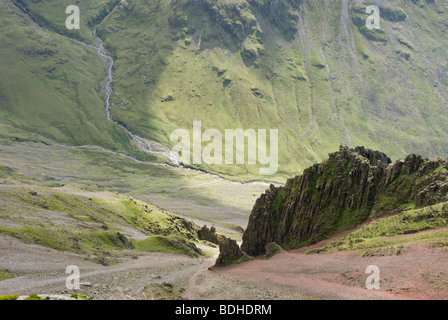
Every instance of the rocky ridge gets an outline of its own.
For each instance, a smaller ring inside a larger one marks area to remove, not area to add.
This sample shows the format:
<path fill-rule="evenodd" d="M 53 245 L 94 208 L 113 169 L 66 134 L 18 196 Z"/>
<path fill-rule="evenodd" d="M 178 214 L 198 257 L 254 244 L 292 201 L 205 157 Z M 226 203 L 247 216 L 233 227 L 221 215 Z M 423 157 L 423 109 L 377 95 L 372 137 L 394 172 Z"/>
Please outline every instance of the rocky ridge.
<path fill-rule="evenodd" d="M 330 237 L 342 231 L 355 227 L 370 218 L 376 218 L 389 213 L 402 211 L 406 209 L 431 205 L 448 200 L 448 162 L 444 159 L 428 160 L 414 154 L 409 155 L 404 159 L 393 163 L 386 154 L 361 147 L 352 149 L 341 146 L 339 151 L 329 154 L 329 159 L 306 169 L 302 175 L 288 180 L 284 187 L 277 187 L 272 185 L 256 202 L 250 216 L 248 226 L 243 236 L 242 250 L 253 257 L 266 254 L 266 245 L 273 241 L 286 249 L 298 248 Z"/>

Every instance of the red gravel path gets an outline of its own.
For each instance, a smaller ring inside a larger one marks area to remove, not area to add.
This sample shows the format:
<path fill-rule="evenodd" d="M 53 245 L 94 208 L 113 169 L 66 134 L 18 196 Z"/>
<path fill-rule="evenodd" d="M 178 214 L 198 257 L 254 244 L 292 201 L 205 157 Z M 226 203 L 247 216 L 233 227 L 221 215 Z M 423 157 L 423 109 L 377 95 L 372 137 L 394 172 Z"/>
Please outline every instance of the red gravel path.
<path fill-rule="evenodd" d="M 267 283 L 278 292 L 294 292 L 298 295 L 306 298 L 325 299 L 448 299 L 448 254 L 446 248 L 432 248 L 424 244 L 419 244 L 406 249 L 398 256 L 386 256 L 364 257 L 357 255 L 352 252 L 338 252 L 327 254 L 305 254 L 298 251 L 293 251 L 280 254 L 268 260 L 255 260 L 240 265 L 228 267 L 213 271 L 214 275 L 227 276 L 243 282 L 262 282 Z M 365 272 L 368 265 L 377 265 L 380 269 L 380 290 L 366 290 L 365 283 L 368 276 Z"/>

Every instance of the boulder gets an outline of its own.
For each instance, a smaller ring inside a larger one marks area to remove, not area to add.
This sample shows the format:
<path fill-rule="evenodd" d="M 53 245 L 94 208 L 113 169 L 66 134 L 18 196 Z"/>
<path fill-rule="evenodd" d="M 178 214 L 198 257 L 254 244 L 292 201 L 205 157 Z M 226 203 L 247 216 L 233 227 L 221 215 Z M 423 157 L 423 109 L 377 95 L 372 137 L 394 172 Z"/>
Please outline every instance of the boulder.
<path fill-rule="evenodd" d="M 281 246 L 274 242 L 271 242 L 267 244 L 265 248 L 266 254 L 266 258 L 268 258 L 268 259 L 276 255 L 285 251 Z"/>
<path fill-rule="evenodd" d="M 221 267 L 233 264 L 236 264 L 251 260 L 252 258 L 242 251 L 235 240 L 227 238 L 221 242 L 220 247 L 220 253 L 215 263 L 215 267 Z"/>

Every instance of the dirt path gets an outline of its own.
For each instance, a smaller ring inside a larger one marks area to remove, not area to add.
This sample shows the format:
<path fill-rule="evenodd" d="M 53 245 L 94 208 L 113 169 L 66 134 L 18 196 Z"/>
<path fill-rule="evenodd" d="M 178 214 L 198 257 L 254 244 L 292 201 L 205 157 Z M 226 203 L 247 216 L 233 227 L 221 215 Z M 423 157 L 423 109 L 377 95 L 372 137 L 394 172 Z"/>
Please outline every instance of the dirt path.
<path fill-rule="evenodd" d="M 15 274 L 16 278 L 0 281 L 0 295 L 14 294 L 25 295 L 44 293 L 45 294 L 67 294 L 83 292 L 97 299 L 142 299 L 149 298 L 141 293 L 146 284 L 167 282 L 181 288 L 187 287 L 189 279 L 199 270 L 205 269 L 213 263 L 213 259 L 195 259 L 184 255 L 155 253 L 143 253 L 136 259 L 129 258 L 119 264 L 111 266 L 105 266 L 89 261 L 84 261 L 82 257 L 76 254 L 61 252 L 37 245 L 28 245 L 19 240 L 6 236 L 0 235 L 0 269 L 5 269 Z M 69 265 L 79 266 L 81 275 L 80 279 L 81 283 L 86 283 L 77 291 L 68 291 L 65 284 L 68 275 L 64 272 Z"/>
<path fill-rule="evenodd" d="M 253 300 L 288 299 L 448 299 L 448 254 L 445 247 L 430 247 L 424 244 L 415 245 L 403 250 L 400 255 L 363 257 L 352 251 L 336 252 L 328 254 L 305 254 L 299 251 L 284 252 L 267 260 L 254 260 L 243 264 L 212 270 L 207 269 L 214 264 L 217 252 L 213 258 L 203 259 L 195 259 L 183 255 L 148 253 L 142 254 L 136 259 L 128 258 L 117 265 L 104 266 L 85 260 L 77 254 L 61 252 L 36 245 L 28 245 L 17 239 L 0 235 L 0 269 L 7 269 L 18 277 L 0 282 L 0 294 L 11 294 L 28 295 L 36 293 L 59 294 L 84 293 L 98 299 L 149 299 L 142 292 L 146 284 L 167 282 L 185 290 L 183 297 L 190 300 L 198 299 Z M 65 286 L 66 277 L 65 270 L 70 264 L 80 267 L 82 288 L 77 291 L 69 291 Z M 380 290 L 367 290 L 364 284 L 369 275 L 364 272 L 368 265 L 377 265 L 380 270 Z"/>
<path fill-rule="evenodd" d="M 448 254 L 445 248 L 433 248 L 420 244 L 408 248 L 398 256 L 385 256 L 363 257 L 352 251 L 310 255 L 295 251 L 280 254 L 268 260 L 255 260 L 239 265 L 199 273 L 188 289 L 189 298 L 200 299 L 342 299 L 346 300 L 357 299 L 448 299 L 448 266 L 447 262 Z M 380 270 L 380 290 L 367 290 L 365 284 L 367 278 L 370 274 L 365 274 L 366 268 L 371 265 L 377 265 Z"/>

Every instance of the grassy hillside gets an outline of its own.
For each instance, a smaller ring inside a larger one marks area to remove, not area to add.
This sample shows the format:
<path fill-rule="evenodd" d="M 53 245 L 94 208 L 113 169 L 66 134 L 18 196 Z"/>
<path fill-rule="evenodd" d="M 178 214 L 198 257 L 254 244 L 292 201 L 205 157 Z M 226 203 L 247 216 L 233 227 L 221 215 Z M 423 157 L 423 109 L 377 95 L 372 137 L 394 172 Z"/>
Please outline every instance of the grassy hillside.
<path fill-rule="evenodd" d="M 395 159 L 412 151 L 429 157 L 448 155 L 446 109 L 448 90 L 446 0 L 426 1 L 393 0 L 388 2 L 343 0 L 339 1 L 283 0 L 272 6 L 269 0 L 244 0 L 228 3 L 223 0 L 181 0 L 71 1 L 81 8 L 81 30 L 69 32 L 62 27 L 65 19 L 64 9 L 68 1 L 41 0 L 34 1 L 20 0 L 36 22 L 52 30 L 94 43 L 91 31 L 99 22 L 98 31 L 115 61 L 111 112 L 113 118 L 141 136 L 172 146 L 169 135 L 176 128 L 190 129 L 194 120 L 201 120 L 203 129 L 279 129 L 279 176 L 289 176 L 324 158 L 341 144 L 352 146 L 361 145 L 383 150 Z M 128 137 L 114 125 L 105 121 L 100 85 L 105 76 L 105 65 L 92 51 L 37 27 L 8 1 L 3 0 L 2 20 L 5 25 L 0 34 L 7 41 L 8 30 L 17 28 L 17 40 L 0 53 L 8 62 L 0 84 L 1 116 L 23 126 L 68 143 L 101 145 L 110 148 L 131 150 Z M 259 165 L 209 166 L 197 166 L 218 173 L 249 178 L 259 176 Z M 381 30 L 368 30 L 365 26 L 365 7 L 373 3 L 381 6 Z M 29 94 L 21 94 L 24 86 L 32 88 Z"/>
<path fill-rule="evenodd" d="M 32 19 L 20 10 L 11 1 L 1 0 L 0 5 L 1 42 L 0 59 L 1 68 L 0 79 L 0 117 L 22 128 L 42 134 L 59 142 L 75 145 L 99 145 L 109 149 L 125 152 L 147 159 L 155 158 L 138 152 L 138 149 L 130 144 L 130 137 L 117 125 L 105 119 L 104 101 L 102 96 L 103 84 L 106 74 L 106 63 L 96 54 L 94 50 L 74 41 L 69 40 L 53 32 L 41 29 Z M 65 18 L 65 7 L 61 14 L 52 16 Z"/>
<path fill-rule="evenodd" d="M 120 0 L 94 0 L 74 1 L 64 0 L 60 1 L 44 0 L 35 0 L 31 1 L 23 0 L 11 0 L 14 4 L 25 12 L 39 25 L 44 26 L 53 31 L 90 44 L 93 44 L 97 41 L 91 31 L 115 6 Z M 66 8 L 70 5 L 77 5 L 80 11 L 80 30 L 70 30 L 66 28 L 66 20 L 69 14 L 66 14 Z"/>
<path fill-rule="evenodd" d="M 448 208 L 446 203 L 443 203 L 424 208 L 409 210 L 397 215 L 373 221 L 346 235 L 328 243 L 316 249 L 310 250 L 309 253 L 327 253 L 335 251 L 348 250 L 359 250 L 363 256 L 400 254 L 403 249 L 411 245 L 424 242 L 434 246 L 447 246 L 448 231 L 446 228 L 447 224 Z"/>
<path fill-rule="evenodd" d="M 134 1 L 130 7 L 117 7 L 98 29 L 116 60 L 113 116 L 143 135 L 152 137 L 165 144 L 169 144 L 169 133 L 176 127 L 191 128 L 193 120 L 201 120 L 204 128 L 216 128 L 222 131 L 226 128 L 280 128 L 280 173 L 297 172 L 316 161 L 323 159 L 329 150 L 335 150 L 339 144 L 368 146 L 384 150 L 395 159 L 411 151 L 430 156 L 445 156 L 448 151 L 446 140 L 447 57 L 446 50 L 444 3 L 395 1 L 387 7 L 382 6 L 382 30 L 371 32 L 360 24 L 358 18 L 366 19 L 365 8 L 350 1 L 298 1 L 294 7 L 285 2 L 275 11 L 262 1 L 243 1 L 227 4 L 223 1 Z M 243 175 L 243 168 L 218 168 Z M 256 174 L 258 169 L 247 165 L 249 172 Z"/>
<path fill-rule="evenodd" d="M 56 146 L 49 139 L 0 123 L 0 185 L 36 185 L 44 187 L 57 188 L 65 186 L 93 192 L 107 191 L 130 195 L 136 198 L 157 204 L 169 212 L 181 214 L 200 221 L 201 226 L 206 222 L 212 224 L 225 233 L 237 237 L 241 237 L 241 229 L 233 230 L 234 225 L 245 228 L 249 214 L 257 195 L 265 190 L 266 184 L 246 184 L 232 183 L 203 173 L 133 161 L 123 156 L 97 148 Z"/>
<path fill-rule="evenodd" d="M 192 242 L 197 241 L 197 231 L 199 227 L 186 220 L 163 211 L 156 207 L 125 196 L 103 193 L 92 194 L 73 189 L 57 189 L 34 186 L 1 186 L 0 191 L 0 198 L 3 204 L 0 210 L 0 233 L 9 235 L 20 239 L 27 243 L 44 245 L 58 250 L 79 253 L 104 264 L 114 263 L 119 258 L 125 255 L 137 255 L 136 251 L 124 252 L 125 249 L 131 250 L 136 249 L 142 251 L 180 253 L 198 257 L 203 254 Z M 151 241 L 155 237 L 159 239 L 173 239 L 172 243 L 160 241 L 157 246 L 150 246 L 142 247 L 141 243 Z"/>

